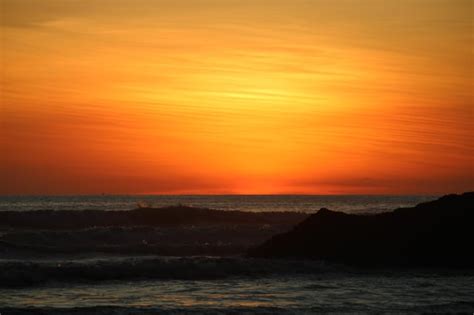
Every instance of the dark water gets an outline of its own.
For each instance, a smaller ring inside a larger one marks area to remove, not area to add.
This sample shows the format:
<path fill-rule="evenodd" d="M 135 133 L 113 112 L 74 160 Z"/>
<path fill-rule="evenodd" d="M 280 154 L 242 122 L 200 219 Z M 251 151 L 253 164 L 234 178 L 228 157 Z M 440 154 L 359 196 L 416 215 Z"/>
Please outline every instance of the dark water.
<path fill-rule="evenodd" d="M 237 210 L 258 212 L 263 211 L 288 211 L 313 212 L 323 207 L 333 210 L 355 213 L 372 213 L 392 210 L 398 207 L 412 206 L 422 202 L 434 199 L 438 196 L 376 196 L 354 195 L 336 196 L 274 195 L 213 195 L 209 196 L 191 195 L 170 196 L 158 195 L 108 196 L 0 196 L 0 211 L 9 210 L 19 211 L 44 209 L 61 210 L 82 210 L 86 209 L 97 210 L 128 210 L 136 208 L 138 204 L 160 207 L 181 204 L 192 206 L 223 210 Z"/>
<path fill-rule="evenodd" d="M 473 276 L 421 273 L 379 274 L 365 274 L 321 272 L 307 275 L 282 275 L 257 278 L 245 277 L 236 277 L 223 280 L 160 280 L 114 281 L 94 284 L 86 283 L 61 283 L 25 289 L 0 289 L 0 303 L 3 307 L 3 313 L 8 314 L 14 310 L 24 310 L 32 307 L 36 310 L 43 310 L 49 314 L 68 313 L 75 309 L 82 313 L 103 314 L 127 314 L 144 313 L 155 314 L 164 312 L 177 313 L 214 313 L 221 314 L 260 313 L 264 314 L 289 313 L 410 313 L 435 312 L 439 313 L 460 312 L 472 313 L 474 306 Z"/>
<path fill-rule="evenodd" d="M 106 227 L 93 226 L 83 229 L 55 230 L 3 227 L 0 231 L 0 314 L 42 313 L 47 314 L 131 314 L 184 313 L 223 314 L 260 313 L 264 314 L 287 313 L 466 313 L 471 314 L 474 310 L 474 270 L 366 270 L 319 261 L 251 259 L 244 256 L 245 250 L 262 242 L 273 235 L 290 229 L 294 224 L 227 224 L 192 224 L 173 226 L 124 226 Z M 21 211 L 45 209 L 70 210 L 98 209 L 103 210 L 130 210 L 139 202 L 160 206 L 182 204 L 228 210 L 313 212 L 322 207 L 356 213 L 375 213 L 434 199 L 425 196 L 218 196 L 75 196 L 71 197 L 0 197 L 0 211 L 12 210 Z"/>

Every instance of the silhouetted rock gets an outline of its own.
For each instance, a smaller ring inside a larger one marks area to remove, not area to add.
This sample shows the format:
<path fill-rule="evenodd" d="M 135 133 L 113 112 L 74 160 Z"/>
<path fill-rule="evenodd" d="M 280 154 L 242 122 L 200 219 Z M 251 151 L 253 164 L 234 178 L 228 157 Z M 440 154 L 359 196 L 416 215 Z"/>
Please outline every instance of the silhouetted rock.
<path fill-rule="evenodd" d="M 459 195 L 447 195 L 437 200 L 420 204 L 412 208 L 400 208 L 388 213 L 373 215 L 354 215 L 323 209 L 309 217 L 290 231 L 273 237 L 258 247 L 251 250 L 248 255 L 256 257 L 281 258 L 286 257 L 320 259 L 348 264 L 371 266 L 401 266 L 474 267 L 474 252 L 472 248 L 472 238 L 474 227 L 474 191 Z"/>

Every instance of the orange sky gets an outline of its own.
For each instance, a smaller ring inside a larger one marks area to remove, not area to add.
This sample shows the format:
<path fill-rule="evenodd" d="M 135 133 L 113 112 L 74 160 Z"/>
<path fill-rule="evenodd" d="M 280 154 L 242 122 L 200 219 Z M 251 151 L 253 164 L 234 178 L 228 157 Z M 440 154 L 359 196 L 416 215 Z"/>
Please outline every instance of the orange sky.
<path fill-rule="evenodd" d="M 469 0 L 404 0 L 390 1 L 368 0 L 218 0 L 1 0 L 0 194 L 203 193 L 409 194 L 459 192 L 474 189 L 473 154 L 473 2 Z"/>

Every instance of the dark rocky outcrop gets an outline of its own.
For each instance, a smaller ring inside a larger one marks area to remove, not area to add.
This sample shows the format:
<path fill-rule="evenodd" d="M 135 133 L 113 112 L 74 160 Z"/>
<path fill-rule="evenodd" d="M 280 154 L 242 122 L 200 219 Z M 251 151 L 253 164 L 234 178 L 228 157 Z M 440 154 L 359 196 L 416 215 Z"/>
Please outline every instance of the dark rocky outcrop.
<path fill-rule="evenodd" d="M 474 268 L 474 252 L 472 242 L 474 227 L 474 191 L 459 195 L 447 195 L 437 200 L 420 204 L 412 208 L 400 208 L 388 213 L 373 215 L 354 215 L 323 209 L 312 215 L 288 232 L 274 236 L 263 244 L 249 251 L 249 255 L 254 257 L 283 258 L 301 258 L 320 259 L 348 264 L 367 266 L 461 267 Z"/>

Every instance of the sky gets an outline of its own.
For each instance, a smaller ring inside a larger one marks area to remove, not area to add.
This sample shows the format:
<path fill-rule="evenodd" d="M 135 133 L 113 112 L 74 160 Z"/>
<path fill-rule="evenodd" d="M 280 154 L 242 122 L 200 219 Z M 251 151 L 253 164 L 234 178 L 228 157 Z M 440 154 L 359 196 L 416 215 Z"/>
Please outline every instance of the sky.
<path fill-rule="evenodd" d="M 473 0 L 336 0 L 1 0 L 0 188 L 0 194 L 407 194 L 440 194 L 474 190 L 473 155 Z"/>

